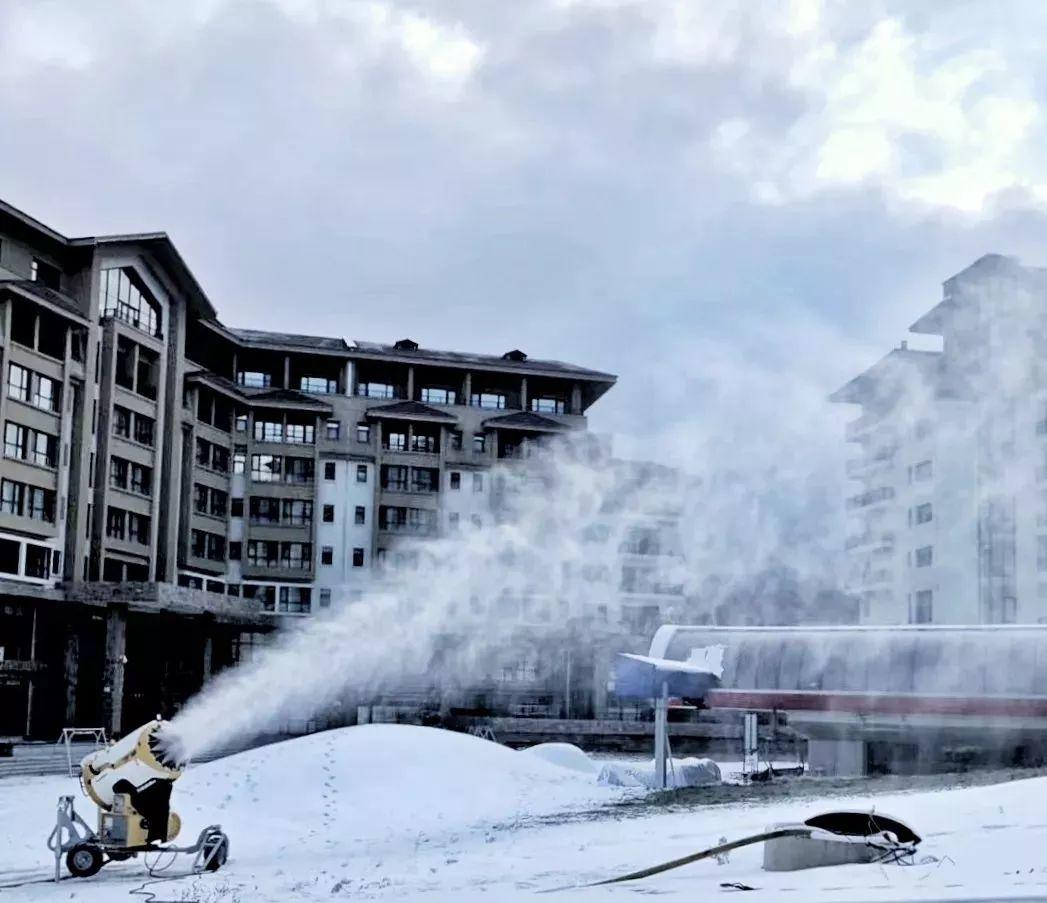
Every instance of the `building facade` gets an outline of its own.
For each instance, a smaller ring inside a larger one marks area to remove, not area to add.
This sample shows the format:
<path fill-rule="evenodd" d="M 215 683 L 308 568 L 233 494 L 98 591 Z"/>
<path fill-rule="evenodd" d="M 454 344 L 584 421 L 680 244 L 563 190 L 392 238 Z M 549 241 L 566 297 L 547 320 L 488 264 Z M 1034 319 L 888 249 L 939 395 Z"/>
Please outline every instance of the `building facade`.
<path fill-rule="evenodd" d="M 831 396 L 833 401 L 861 405 L 861 415 L 847 426 L 847 438 L 859 451 L 846 465 L 852 488 L 846 502 L 849 525 L 846 541 L 849 589 L 859 597 L 862 624 L 934 623 L 959 624 L 1036 623 L 1047 620 L 1047 381 L 1042 362 L 1047 345 L 1047 272 L 998 255 L 987 255 L 944 283 L 943 299 L 909 328 L 913 334 L 940 337 L 940 350 L 914 350 L 903 344 Z"/>
<path fill-rule="evenodd" d="M 102 723 L 116 731 L 156 712 L 152 686 L 164 686 L 164 705 L 172 709 L 216 669 L 243 656 L 244 648 L 276 621 L 347 602 L 366 590 L 372 568 L 405 553 L 413 538 L 444 535 L 466 523 L 480 525 L 493 515 L 491 468 L 561 434 L 586 429 L 586 411 L 615 383 L 612 375 L 564 363 L 532 359 L 520 350 L 485 355 L 427 350 L 408 338 L 387 345 L 226 327 L 168 236 L 160 233 L 70 239 L 0 201 L 0 350 L 5 388 L 0 397 L 5 448 L 0 467 L 0 734 L 50 735 L 61 725 Z"/>

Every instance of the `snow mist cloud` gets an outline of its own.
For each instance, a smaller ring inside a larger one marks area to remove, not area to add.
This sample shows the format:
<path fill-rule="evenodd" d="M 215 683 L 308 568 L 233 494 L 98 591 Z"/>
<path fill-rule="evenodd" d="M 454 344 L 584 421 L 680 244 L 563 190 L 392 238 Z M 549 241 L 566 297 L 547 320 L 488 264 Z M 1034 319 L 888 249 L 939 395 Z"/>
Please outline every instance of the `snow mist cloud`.
<path fill-rule="evenodd" d="M 818 574 L 824 586 L 835 580 L 832 547 L 838 545 L 838 533 L 826 530 L 821 540 L 803 544 L 790 540 L 796 506 L 777 509 L 773 498 L 760 498 L 738 473 L 702 478 L 660 466 L 614 460 L 588 436 L 541 449 L 530 458 L 493 471 L 494 508 L 481 529 L 466 525 L 457 535 L 407 544 L 404 562 L 378 569 L 362 600 L 334 599 L 331 609 L 285 630 L 251 659 L 217 676 L 170 724 L 167 736 L 189 756 L 278 729 L 283 725 L 414 680 L 439 685 L 468 686 L 470 681 L 499 671 L 526 627 L 560 626 L 572 619 L 604 619 L 616 624 L 622 546 L 643 541 L 651 524 L 673 524 L 660 535 L 661 552 L 643 578 L 648 584 L 680 588 L 664 617 L 692 620 L 703 607 L 706 620 L 715 620 L 716 603 L 731 585 L 773 562 L 787 562 L 806 575 Z"/>

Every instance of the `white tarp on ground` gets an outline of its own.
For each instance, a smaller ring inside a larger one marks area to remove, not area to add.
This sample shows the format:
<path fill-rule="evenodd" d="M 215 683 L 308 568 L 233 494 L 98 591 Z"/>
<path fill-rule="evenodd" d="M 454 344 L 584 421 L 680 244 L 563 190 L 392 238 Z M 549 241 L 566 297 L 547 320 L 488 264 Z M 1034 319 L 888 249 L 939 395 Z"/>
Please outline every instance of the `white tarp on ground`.
<path fill-rule="evenodd" d="M 688 757 L 677 759 L 670 759 L 667 769 L 667 781 L 670 788 L 678 788 L 693 787 L 721 783 L 721 773 L 717 764 L 711 759 Z M 609 763 L 603 767 L 599 775 L 599 783 L 611 786 L 656 788 L 655 763 L 653 759 L 649 762 L 633 764 L 619 763 Z"/>

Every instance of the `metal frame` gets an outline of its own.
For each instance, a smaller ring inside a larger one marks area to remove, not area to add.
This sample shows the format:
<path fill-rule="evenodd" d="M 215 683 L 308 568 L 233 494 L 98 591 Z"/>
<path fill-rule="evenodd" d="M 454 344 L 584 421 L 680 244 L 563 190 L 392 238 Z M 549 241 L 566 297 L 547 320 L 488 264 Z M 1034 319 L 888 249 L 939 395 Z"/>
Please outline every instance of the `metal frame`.
<path fill-rule="evenodd" d="M 53 852 L 55 860 L 54 881 L 61 880 L 61 857 L 79 844 L 93 844 L 106 856 L 108 861 L 133 857 L 139 853 L 154 852 L 167 852 L 179 854 L 194 854 L 191 874 L 199 874 L 205 871 L 224 846 L 228 856 L 229 838 L 216 823 L 203 828 L 194 843 L 186 846 L 148 844 L 144 846 L 126 847 L 105 844 L 100 842 L 97 834 L 75 810 L 74 797 L 69 795 L 59 797 L 56 812 L 56 823 L 47 840 L 47 847 Z M 216 841 L 209 851 L 204 848 L 213 837 Z"/>
<path fill-rule="evenodd" d="M 62 729 L 61 736 L 55 741 L 55 745 L 64 744 L 66 749 L 67 757 L 67 770 L 70 777 L 74 776 L 71 754 L 71 743 L 73 738 L 79 736 L 89 736 L 95 741 L 96 749 L 105 747 L 108 742 L 105 728 L 77 728 L 67 727 Z"/>

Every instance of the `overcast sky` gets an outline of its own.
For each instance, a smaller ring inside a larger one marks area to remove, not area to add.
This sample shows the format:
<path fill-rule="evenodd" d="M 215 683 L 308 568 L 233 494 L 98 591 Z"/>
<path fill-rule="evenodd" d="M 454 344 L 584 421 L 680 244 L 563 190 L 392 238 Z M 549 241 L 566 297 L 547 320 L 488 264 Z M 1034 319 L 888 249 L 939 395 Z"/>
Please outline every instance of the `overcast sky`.
<path fill-rule="evenodd" d="M 1040 2 L 717 2 L 642 0 L 433 0 L 415 5 L 383 0 L 181 0 L 176 3 L 8 0 L 0 4 L 0 196 L 69 235 L 161 229 L 170 233 L 228 324 L 389 341 L 409 336 L 425 346 L 496 352 L 514 348 L 616 372 L 621 384 L 591 411 L 593 428 L 626 436 L 668 423 L 689 424 L 666 444 L 685 444 L 694 424 L 740 441 L 750 432 L 780 443 L 790 435 L 782 420 L 824 419 L 823 396 L 884 353 L 940 294 L 940 282 L 987 251 L 1010 253 L 1041 265 L 1047 182 L 1043 110 L 1047 4 Z"/>

